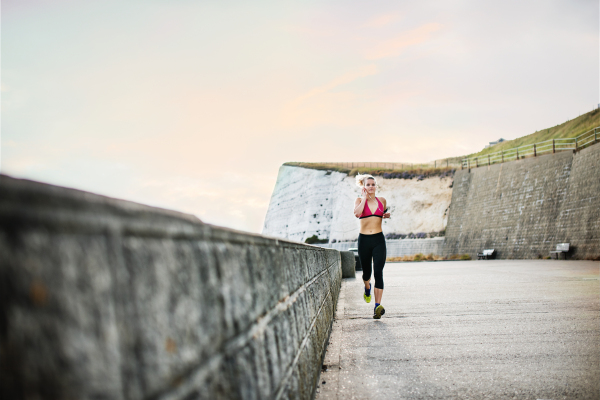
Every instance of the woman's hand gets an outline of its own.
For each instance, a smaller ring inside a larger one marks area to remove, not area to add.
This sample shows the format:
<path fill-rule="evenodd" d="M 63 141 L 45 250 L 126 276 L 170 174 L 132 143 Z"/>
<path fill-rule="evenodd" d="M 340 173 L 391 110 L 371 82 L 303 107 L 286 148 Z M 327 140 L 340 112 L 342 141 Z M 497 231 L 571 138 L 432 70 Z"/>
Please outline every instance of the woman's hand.
<path fill-rule="evenodd" d="M 388 212 L 389 213 L 384 213 L 383 216 L 384 220 L 386 218 L 390 218 L 390 213 Z"/>
<path fill-rule="evenodd" d="M 368 193 L 366 188 L 364 186 L 362 189 L 362 199 L 367 200 L 368 198 Z"/>

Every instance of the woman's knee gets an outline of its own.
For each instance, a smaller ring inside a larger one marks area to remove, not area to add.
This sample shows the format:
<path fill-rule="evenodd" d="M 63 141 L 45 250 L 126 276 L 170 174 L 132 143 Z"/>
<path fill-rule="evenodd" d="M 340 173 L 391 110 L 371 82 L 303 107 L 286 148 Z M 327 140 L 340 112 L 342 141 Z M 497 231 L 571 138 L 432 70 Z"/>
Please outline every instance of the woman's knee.
<path fill-rule="evenodd" d="M 371 278 L 371 271 L 369 270 L 365 270 L 363 267 L 363 272 L 362 277 L 363 281 L 369 281 Z"/>
<path fill-rule="evenodd" d="M 373 271 L 370 259 L 362 258 L 360 259 L 361 263 L 361 266 L 363 271 L 362 275 L 363 277 L 363 281 L 367 281 L 370 280 Z"/>

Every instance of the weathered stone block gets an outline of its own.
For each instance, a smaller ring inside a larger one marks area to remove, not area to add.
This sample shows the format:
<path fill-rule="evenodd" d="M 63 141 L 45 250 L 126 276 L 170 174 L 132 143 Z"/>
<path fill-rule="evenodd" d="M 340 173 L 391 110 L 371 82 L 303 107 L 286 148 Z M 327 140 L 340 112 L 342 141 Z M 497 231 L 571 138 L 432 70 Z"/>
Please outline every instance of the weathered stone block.
<path fill-rule="evenodd" d="M 342 278 L 355 278 L 355 257 L 353 252 L 347 251 L 340 251 L 342 267 Z"/>

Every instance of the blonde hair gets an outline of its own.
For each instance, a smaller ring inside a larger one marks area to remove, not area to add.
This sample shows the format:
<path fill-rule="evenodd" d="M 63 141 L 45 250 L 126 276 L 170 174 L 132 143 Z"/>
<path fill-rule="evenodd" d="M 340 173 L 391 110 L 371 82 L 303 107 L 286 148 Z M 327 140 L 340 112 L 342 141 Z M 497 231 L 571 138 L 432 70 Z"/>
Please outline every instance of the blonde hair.
<path fill-rule="evenodd" d="M 366 180 L 371 179 L 373 179 L 374 180 L 376 185 L 377 185 L 377 181 L 376 180 L 372 175 L 368 174 L 360 174 L 360 173 L 356 175 L 356 185 L 362 188 L 365 186 Z"/>

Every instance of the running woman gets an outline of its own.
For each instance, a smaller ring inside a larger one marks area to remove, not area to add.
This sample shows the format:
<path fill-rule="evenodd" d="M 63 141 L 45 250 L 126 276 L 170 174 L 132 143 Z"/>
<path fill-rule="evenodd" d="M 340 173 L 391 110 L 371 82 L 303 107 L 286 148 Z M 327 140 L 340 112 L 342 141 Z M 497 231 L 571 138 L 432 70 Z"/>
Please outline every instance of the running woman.
<path fill-rule="evenodd" d="M 364 293 L 363 298 L 369 304 L 371 300 L 371 274 L 373 269 L 375 280 L 375 305 L 373 318 L 380 319 L 385 312 L 384 307 L 380 304 L 384 287 L 382 272 L 386 261 L 386 247 L 385 238 L 382 231 L 382 219 L 391 217 L 387 210 L 387 203 L 385 198 L 375 196 L 377 185 L 375 178 L 368 174 L 357 174 L 356 183 L 362 190 L 362 196 L 355 200 L 354 216 L 360 219 L 360 231 L 358 239 L 358 248 L 359 258 L 363 269 Z"/>

